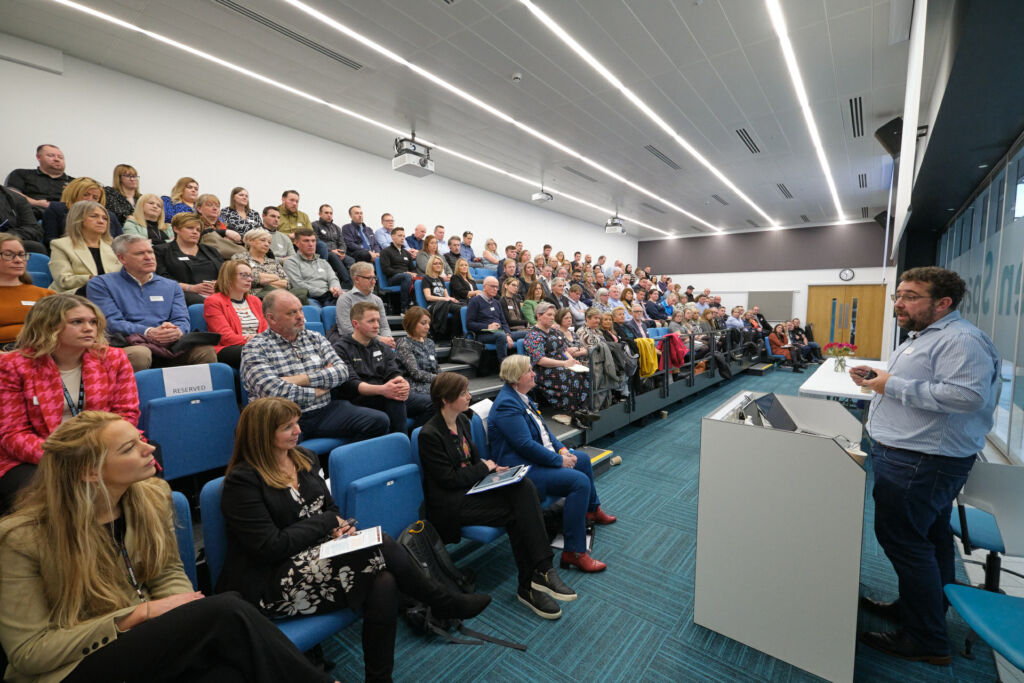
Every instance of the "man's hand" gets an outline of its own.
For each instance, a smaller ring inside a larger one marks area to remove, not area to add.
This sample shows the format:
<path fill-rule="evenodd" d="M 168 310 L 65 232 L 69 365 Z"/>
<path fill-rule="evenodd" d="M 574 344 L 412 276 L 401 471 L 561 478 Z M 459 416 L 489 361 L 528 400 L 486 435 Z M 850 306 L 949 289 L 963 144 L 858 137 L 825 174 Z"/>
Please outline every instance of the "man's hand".
<path fill-rule="evenodd" d="M 172 343 L 180 338 L 182 334 L 180 329 L 172 323 L 168 322 L 164 322 L 159 326 L 147 330 L 145 336 L 152 341 L 164 345 Z"/>
<path fill-rule="evenodd" d="M 396 377 L 380 386 L 380 391 L 381 395 L 388 399 L 404 401 L 408 396 L 408 385 L 402 377 Z"/>
<path fill-rule="evenodd" d="M 511 336 L 510 335 L 506 335 L 506 345 L 507 347 L 511 347 L 513 346 L 515 342 Z"/>
<path fill-rule="evenodd" d="M 563 453 L 562 456 L 563 464 L 562 462 L 562 467 L 570 469 L 574 468 L 576 461 L 576 456 L 570 453 Z"/>
<path fill-rule="evenodd" d="M 414 259 L 418 254 L 419 250 L 411 248 L 406 248 L 406 249 L 410 254 Z"/>
<path fill-rule="evenodd" d="M 885 386 L 891 374 L 883 370 L 862 365 L 850 368 L 848 371 L 851 378 L 855 384 L 860 387 L 866 387 L 881 395 L 885 394 Z M 875 378 L 867 379 L 866 376 L 872 369 L 876 374 Z"/>
<path fill-rule="evenodd" d="M 298 386 L 307 387 L 309 386 L 309 379 L 308 374 L 304 373 L 295 375 L 285 376 L 280 377 L 280 380 L 294 384 Z"/>
<path fill-rule="evenodd" d="M 215 293 L 215 283 L 211 281 L 205 281 L 191 286 L 191 291 L 204 296 L 209 296 Z"/>
<path fill-rule="evenodd" d="M 379 257 L 379 252 L 370 251 L 371 258 L 375 260 Z"/>
<path fill-rule="evenodd" d="M 500 328 L 501 327 L 500 323 L 496 322 L 493 322 L 488 325 L 487 329 L 490 330 L 495 330 Z"/>
<path fill-rule="evenodd" d="M 332 249 L 334 250 L 330 250 L 332 254 L 333 253 L 343 259 L 345 255 L 345 251 L 338 249 Z"/>
<path fill-rule="evenodd" d="M 392 337 L 379 336 L 378 341 L 394 349 L 396 345 L 396 340 Z"/>
<path fill-rule="evenodd" d="M 330 290 L 331 294 L 336 298 L 340 297 L 342 293 L 342 290 L 338 287 L 331 287 Z"/>

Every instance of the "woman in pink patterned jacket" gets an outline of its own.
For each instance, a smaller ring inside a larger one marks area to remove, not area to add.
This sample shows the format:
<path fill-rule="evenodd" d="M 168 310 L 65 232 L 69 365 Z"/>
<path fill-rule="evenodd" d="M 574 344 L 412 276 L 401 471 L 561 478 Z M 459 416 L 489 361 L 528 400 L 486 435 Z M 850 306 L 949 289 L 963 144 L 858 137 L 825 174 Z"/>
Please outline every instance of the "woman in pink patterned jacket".
<path fill-rule="evenodd" d="M 105 335 L 106 322 L 103 314 L 91 301 L 79 296 L 61 294 L 38 300 L 29 312 L 17 340 L 17 349 L 0 357 L 0 516 L 9 510 L 17 493 L 31 478 L 42 454 L 42 443 L 62 422 L 84 410 L 98 410 L 118 414 L 135 426 L 139 416 L 138 392 L 131 365 L 122 349 L 109 347 Z"/>

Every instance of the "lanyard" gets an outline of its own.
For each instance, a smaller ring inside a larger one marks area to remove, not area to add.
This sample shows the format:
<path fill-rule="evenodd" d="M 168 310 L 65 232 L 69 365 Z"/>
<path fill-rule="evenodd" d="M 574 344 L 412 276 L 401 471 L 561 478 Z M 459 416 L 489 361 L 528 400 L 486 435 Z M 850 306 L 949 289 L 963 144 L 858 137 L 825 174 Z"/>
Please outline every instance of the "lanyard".
<path fill-rule="evenodd" d="M 123 540 L 119 538 L 115 530 L 115 523 L 111 523 L 111 533 L 123 559 L 129 581 L 141 601 L 145 602 L 147 599 L 140 586 L 137 580 L 135 572 L 127 551 L 126 546 Z"/>
<path fill-rule="evenodd" d="M 77 405 L 73 402 L 70 394 L 62 380 L 62 387 L 64 398 L 72 417 L 77 416 L 84 408 L 85 399 L 84 384 L 84 376 L 80 379 L 79 392 Z"/>

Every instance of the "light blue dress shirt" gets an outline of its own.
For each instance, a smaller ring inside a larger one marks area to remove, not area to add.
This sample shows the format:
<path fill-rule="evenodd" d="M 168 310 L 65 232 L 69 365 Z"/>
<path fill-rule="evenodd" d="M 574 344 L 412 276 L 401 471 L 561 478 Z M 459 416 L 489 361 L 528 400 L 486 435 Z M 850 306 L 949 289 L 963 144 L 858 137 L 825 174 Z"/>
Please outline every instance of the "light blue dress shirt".
<path fill-rule="evenodd" d="M 392 240 L 390 232 L 386 228 L 382 227 L 374 232 L 374 241 L 379 248 L 377 251 L 384 249 L 392 244 Z"/>
<path fill-rule="evenodd" d="M 897 348 L 890 360 L 887 369 L 892 376 L 887 380 L 884 397 L 877 395 L 872 399 L 868 423 L 869 435 L 885 446 L 950 457 L 968 457 L 981 451 L 987 434 L 992 428 L 994 411 L 1000 391 L 1000 357 L 991 339 L 954 310 L 911 337 Z"/>

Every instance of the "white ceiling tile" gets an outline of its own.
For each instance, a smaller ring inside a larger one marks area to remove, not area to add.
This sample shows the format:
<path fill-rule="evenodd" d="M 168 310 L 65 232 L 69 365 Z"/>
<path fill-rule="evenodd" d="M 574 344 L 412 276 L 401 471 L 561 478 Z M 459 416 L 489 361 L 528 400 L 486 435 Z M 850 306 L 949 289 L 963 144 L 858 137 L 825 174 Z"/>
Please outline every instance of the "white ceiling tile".
<path fill-rule="evenodd" d="M 841 96 L 848 96 L 867 92 L 871 86 L 871 10 L 870 8 L 845 14 L 829 21 L 828 27 L 834 62 L 836 86 Z"/>
<path fill-rule="evenodd" d="M 706 55 L 715 55 L 735 49 L 739 47 L 739 42 L 719 2 L 715 1 L 696 3 L 691 0 L 675 0 L 676 9 L 686 23 L 692 35 Z"/>
<path fill-rule="evenodd" d="M 730 123 L 737 123 L 771 113 L 771 106 L 743 50 L 738 49 L 713 57 L 710 62 L 721 79 L 725 87 L 740 109 L 742 115 Z"/>
<path fill-rule="evenodd" d="M 626 0 L 627 4 L 640 22 L 653 39 L 664 52 L 669 60 L 678 68 L 705 58 L 705 54 L 670 0 Z"/>

